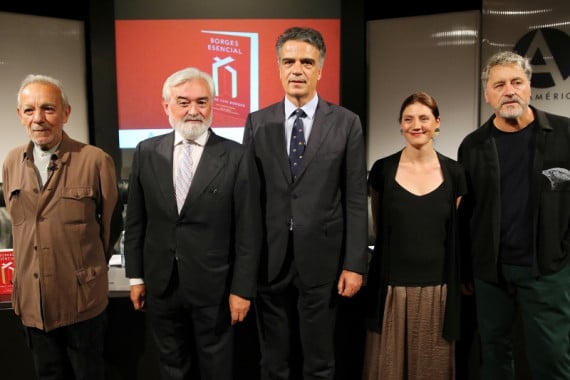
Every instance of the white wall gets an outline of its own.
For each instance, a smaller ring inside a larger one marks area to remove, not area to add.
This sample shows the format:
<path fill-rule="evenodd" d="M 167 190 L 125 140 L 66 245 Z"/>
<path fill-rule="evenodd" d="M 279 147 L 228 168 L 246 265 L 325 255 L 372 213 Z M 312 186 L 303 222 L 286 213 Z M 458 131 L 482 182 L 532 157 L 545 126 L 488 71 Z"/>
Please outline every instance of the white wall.
<path fill-rule="evenodd" d="M 27 143 L 28 139 L 25 129 L 20 123 L 16 113 L 18 89 L 23 78 L 29 73 L 51 75 L 62 81 L 71 104 L 72 110 L 68 123 L 64 128 L 71 136 L 81 141 L 88 142 L 88 132 L 86 88 L 85 46 L 84 27 L 82 21 L 25 15 L 0 11 L 0 125 L 2 129 L 2 138 L 0 138 L 0 164 L 4 161 L 5 156 L 11 148 Z"/>
<path fill-rule="evenodd" d="M 369 92 L 368 117 L 368 168 L 370 169 L 375 160 L 401 149 L 405 144 L 404 140 L 399 131 L 398 117 L 401 104 L 406 97 L 417 90 L 423 90 L 434 96 L 439 105 L 441 117 L 441 131 L 435 143 L 435 148 L 442 153 L 455 159 L 459 144 L 466 134 L 478 127 L 479 102 L 480 42 L 478 30 L 480 15 L 479 11 L 472 11 L 423 16 L 369 21 L 367 25 L 368 49 Z"/>

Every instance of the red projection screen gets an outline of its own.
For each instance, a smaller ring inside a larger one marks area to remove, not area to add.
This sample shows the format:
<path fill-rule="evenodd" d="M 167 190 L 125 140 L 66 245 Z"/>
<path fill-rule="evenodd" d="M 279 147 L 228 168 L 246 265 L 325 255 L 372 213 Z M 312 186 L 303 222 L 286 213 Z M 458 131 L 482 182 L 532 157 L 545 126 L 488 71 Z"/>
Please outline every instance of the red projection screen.
<path fill-rule="evenodd" d="M 217 87 L 212 127 L 216 133 L 241 142 L 246 117 L 248 113 L 281 100 L 284 94 L 279 78 L 275 43 L 278 35 L 288 28 L 294 26 L 309 26 L 319 30 L 323 35 L 327 48 L 323 74 L 318 87 L 319 97 L 338 104 L 340 95 L 340 19 L 219 19 L 177 20 L 115 20 L 117 89 L 119 121 L 119 141 L 121 149 L 134 148 L 138 142 L 146 138 L 172 131 L 161 105 L 162 86 L 165 79 L 173 72 L 188 66 L 195 66 L 213 75 Z"/>

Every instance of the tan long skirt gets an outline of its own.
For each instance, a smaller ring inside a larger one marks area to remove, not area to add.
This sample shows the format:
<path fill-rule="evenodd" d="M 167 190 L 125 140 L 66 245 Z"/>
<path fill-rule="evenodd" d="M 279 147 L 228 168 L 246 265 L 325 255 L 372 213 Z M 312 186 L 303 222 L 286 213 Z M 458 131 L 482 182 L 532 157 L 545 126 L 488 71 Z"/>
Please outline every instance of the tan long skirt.
<path fill-rule="evenodd" d="M 367 332 L 363 374 L 363 380 L 455 380 L 454 342 L 449 342 L 442 338 L 442 330 L 447 290 L 446 285 L 428 287 L 388 287 L 382 329 L 382 335 L 371 331 Z"/>

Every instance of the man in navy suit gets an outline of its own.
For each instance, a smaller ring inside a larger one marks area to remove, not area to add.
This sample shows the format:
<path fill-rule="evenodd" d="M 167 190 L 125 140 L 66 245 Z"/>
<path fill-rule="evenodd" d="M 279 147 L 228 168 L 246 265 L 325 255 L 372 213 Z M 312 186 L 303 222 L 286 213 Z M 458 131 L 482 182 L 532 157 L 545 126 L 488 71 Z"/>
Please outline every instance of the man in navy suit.
<path fill-rule="evenodd" d="M 164 110 L 174 131 L 168 134 L 150 138 L 139 143 L 134 154 L 129 184 L 125 238 L 126 274 L 131 283 L 130 298 L 136 310 L 146 309 L 160 357 L 160 371 L 162 380 L 187 380 L 192 367 L 198 364 L 201 380 L 232 380 L 233 324 L 244 320 L 255 292 L 262 237 L 259 182 L 253 155 L 240 144 L 216 135 L 210 128 L 214 97 L 214 84 L 210 75 L 193 68 L 187 68 L 171 74 L 164 83 L 162 96 Z M 180 190 L 178 179 L 185 144 L 191 146 L 191 182 L 189 190 Z"/>
<path fill-rule="evenodd" d="M 262 208 L 265 220 L 265 243 L 261 261 L 260 278 L 255 304 L 260 342 L 262 379 L 281 379 L 298 378 L 290 368 L 291 342 L 299 339 L 302 350 L 302 370 L 304 379 L 333 379 L 335 368 L 334 334 L 338 297 L 351 297 L 360 290 L 367 267 L 367 197 L 365 149 L 362 127 L 358 115 L 344 108 L 327 102 L 318 96 L 316 88 L 321 76 L 326 50 L 321 33 L 313 29 L 294 27 L 285 31 L 278 39 L 276 44 L 281 81 L 286 94 L 284 100 L 248 115 L 243 142 L 254 152 L 262 181 Z M 296 109 L 302 109 L 304 136 L 294 147 L 289 148 Z M 288 157 L 298 147 L 304 150 L 301 157 Z M 292 163 L 299 167 L 292 169 Z"/>

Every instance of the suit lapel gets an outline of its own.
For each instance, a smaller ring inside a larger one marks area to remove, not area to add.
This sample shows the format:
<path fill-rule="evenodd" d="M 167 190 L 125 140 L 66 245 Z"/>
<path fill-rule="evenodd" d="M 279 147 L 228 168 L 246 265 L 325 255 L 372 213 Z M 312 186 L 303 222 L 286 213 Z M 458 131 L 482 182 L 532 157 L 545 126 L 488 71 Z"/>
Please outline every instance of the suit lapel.
<path fill-rule="evenodd" d="M 171 132 L 158 142 L 156 149 L 157 152 L 162 159 L 160 160 L 155 160 L 155 170 L 156 178 L 161 178 L 157 182 L 162 194 L 165 198 L 165 204 L 170 205 L 169 207 L 176 213 L 178 213 L 176 204 L 176 200 L 173 176 L 173 158 L 174 132 Z"/>
<path fill-rule="evenodd" d="M 288 182 L 292 182 L 292 178 L 286 144 L 288 143 L 285 135 L 284 112 L 284 103 L 279 101 L 275 106 L 271 113 L 269 114 L 269 118 L 266 122 L 265 132 L 267 141 L 260 143 L 269 149 L 276 150 L 269 155 L 275 157 L 278 166 L 284 177 Z"/>
<path fill-rule="evenodd" d="M 312 127 L 307 145 L 297 177 L 297 181 L 302 177 L 305 170 L 310 164 L 315 157 L 327 135 L 331 131 L 333 123 L 330 121 L 331 109 L 327 103 L 320 99 L 315 113 Z"/>
<path fill-rule="evenodd" d="M 202 153 L 200 160 L 194 174 L 188 195 L 183 208 L 189 207 L 206 189 L 207 187 L 223 168 L 225 160 L 224 157 L 227 153 L 223 144 L 223 140 L 212 131 L 210 131 L 210 135 Z"/>

